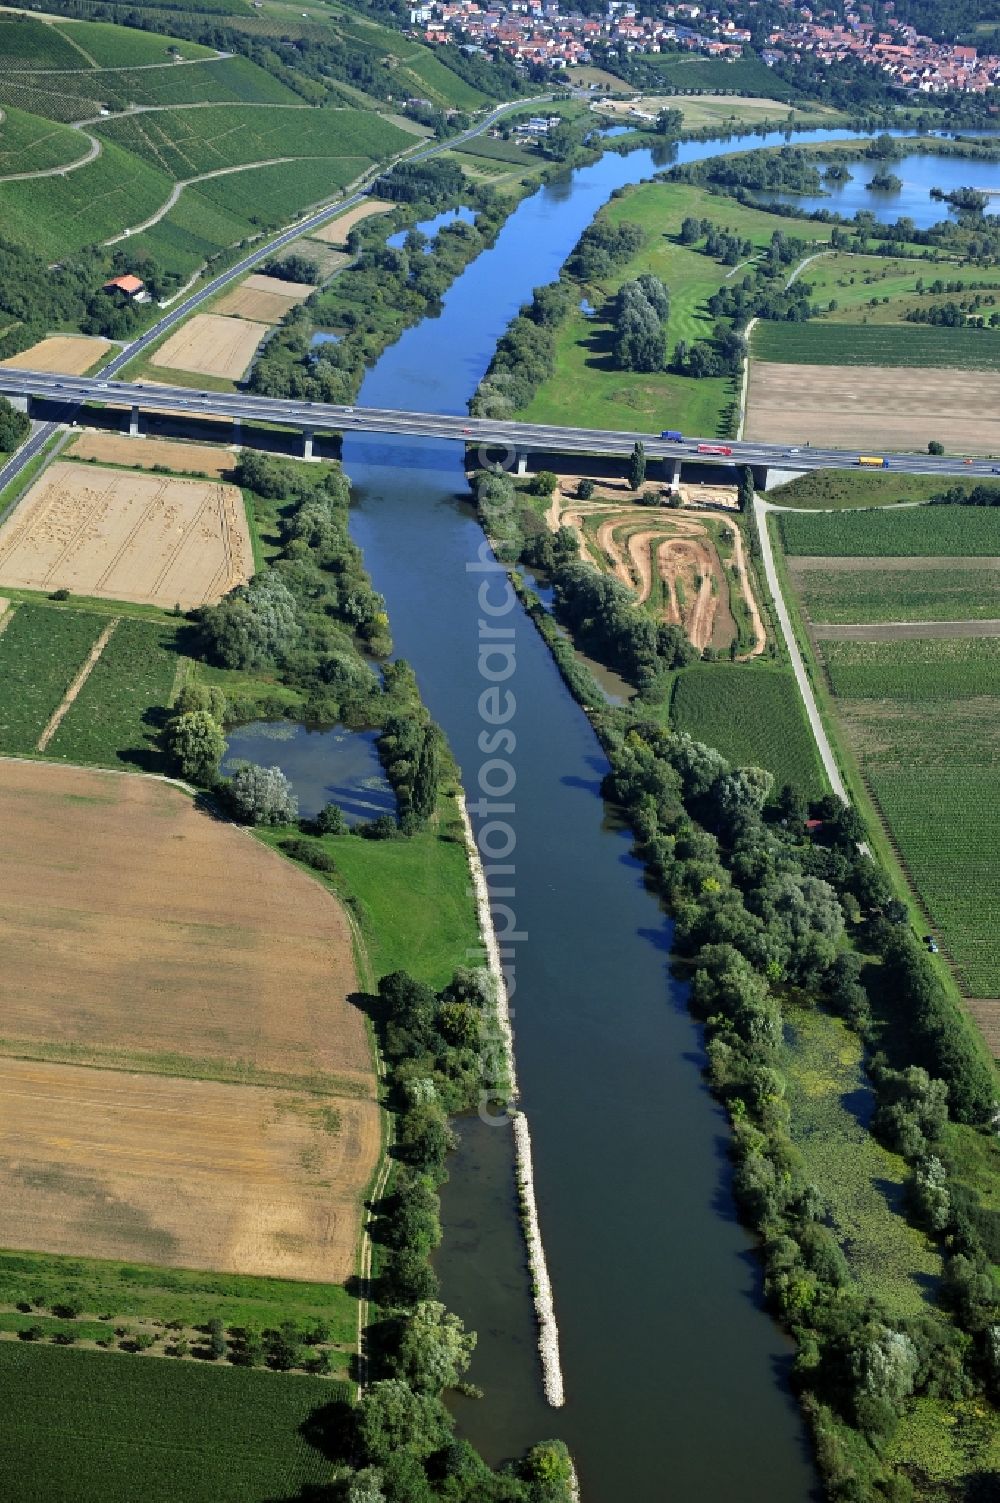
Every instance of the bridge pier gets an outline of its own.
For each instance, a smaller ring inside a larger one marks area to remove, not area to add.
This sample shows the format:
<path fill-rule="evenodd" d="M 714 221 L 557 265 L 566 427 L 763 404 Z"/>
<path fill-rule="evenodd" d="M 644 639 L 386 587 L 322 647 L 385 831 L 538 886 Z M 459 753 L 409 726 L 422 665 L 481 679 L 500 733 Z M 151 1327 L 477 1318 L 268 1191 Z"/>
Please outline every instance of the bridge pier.
<path fill-rule="evenodd" d="M 670 494 L 674 495 L 678 494 L 681 471 L 681 458 L 664 459 L 664 469 L 667 488 Z"/>
<path fill-rule="evenodd" d="M 762 467 L 762 483 L 758 482 L 756 476 L 757 467 L 755 466 L 755 487 L 766 492 L 792 480 L 799 478 L 807 472 L 795 469 L 789 469 L 770 466 Z"/>
<path fill-rule="evenodd" d="M 242 446 L 242 419 L 238 417 L 234 417 L 233 421 L 232 442 L 234 447 L 239 448 Z"/>
<path fill-rule="evenodd" d="M 137 405 L 133 405 L 130 410 L 129 416 L 128 435 L 131 437 L 138 437 L 140 432 L 139 422 L 140 410 Z"/>
<path fill-rule="evenodd" d="M 527 466 L 528 456 L 527 451 L 517 451 L 516 473 L 519 477 L 527 474 Z"/>
<path fill-rule="evenodd" d="M 303 429 L 303 459 L 306 461 L 314 461 L 314 447 L 315 429 Z"/>

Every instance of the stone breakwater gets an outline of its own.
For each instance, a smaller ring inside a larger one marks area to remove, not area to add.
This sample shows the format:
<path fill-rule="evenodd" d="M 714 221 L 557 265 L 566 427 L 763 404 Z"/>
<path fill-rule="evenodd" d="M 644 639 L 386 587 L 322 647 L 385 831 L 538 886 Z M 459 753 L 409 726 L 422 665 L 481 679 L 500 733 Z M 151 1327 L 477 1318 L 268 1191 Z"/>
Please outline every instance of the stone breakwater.
<path fill-rule="evenodd" d="M 538 1342 L 544 1390 L 548 1402 L 554 1407 L 561 1407 L 565 1401 L 558 1333 L 550 1280 L 540 1231 L 534 1185 L 531 1143 L 527 1120 L 522 1112 L 512 1106 L 518 1094 L 508 993 L 491 911 L 489 893 L 481 858 L 464 799 L 460 794 L 459 802 L 477 910 L 478 924 L 486 958 L 487 968 L 494 985 L 496 1021 L 504 1053 L 510 1096 L 510 1107 L 514 1136 L 516 1174 L 521 1218 L 526 1240 L 538 1329 Z"/>

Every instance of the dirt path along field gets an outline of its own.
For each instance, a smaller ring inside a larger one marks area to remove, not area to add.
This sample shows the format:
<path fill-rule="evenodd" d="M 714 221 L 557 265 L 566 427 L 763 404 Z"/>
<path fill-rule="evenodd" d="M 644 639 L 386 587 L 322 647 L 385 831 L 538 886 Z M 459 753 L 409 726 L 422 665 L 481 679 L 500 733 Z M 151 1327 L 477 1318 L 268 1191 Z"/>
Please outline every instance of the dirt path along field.
<path fill-rule="evenodd" d="M 43 730 L 36 747 L 38 752 L 44 752 L 69 709 L 79 694 L 98 661 L 119 621 L 116 616 L 105 626 L 90 651 L 86 659 L 72 681 L 65 695 Z"/>

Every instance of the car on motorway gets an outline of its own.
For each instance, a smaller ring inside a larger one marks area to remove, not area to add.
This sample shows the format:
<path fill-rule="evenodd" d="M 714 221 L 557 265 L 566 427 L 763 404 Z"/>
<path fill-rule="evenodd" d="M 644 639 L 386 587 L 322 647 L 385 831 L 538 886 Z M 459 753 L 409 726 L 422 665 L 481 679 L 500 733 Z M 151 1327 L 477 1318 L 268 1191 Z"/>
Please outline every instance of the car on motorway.
<path fill-rule="evenodd" d="M 471 428 L 465 426 L 462 430 L 463 434 L 468 435 L 472 433 Z"/>
<path fill-rule="evenodd" d="M 353 406 L 346 406 L 342 409 L 344 414 L 353 414 L 354 410 Z"/>
<path fill-rule="evenodd" d="M 967 458 L 963 460 L 963 464 L 968 466 L 973 464 L 973 458 Z"/>

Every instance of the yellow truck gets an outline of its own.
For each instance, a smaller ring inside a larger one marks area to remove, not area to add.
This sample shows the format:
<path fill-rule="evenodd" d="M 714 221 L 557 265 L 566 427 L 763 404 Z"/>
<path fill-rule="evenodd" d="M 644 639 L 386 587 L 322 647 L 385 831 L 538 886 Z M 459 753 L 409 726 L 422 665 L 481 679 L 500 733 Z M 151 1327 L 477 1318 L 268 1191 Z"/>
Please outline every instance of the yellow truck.
<path fill-rule="evenodd" d="M 865 467 L 885 469 L 889 469 L 889 460 L 884 457 L 876 456 L 860 455 L 857 462 L 861 466 Z"/>

